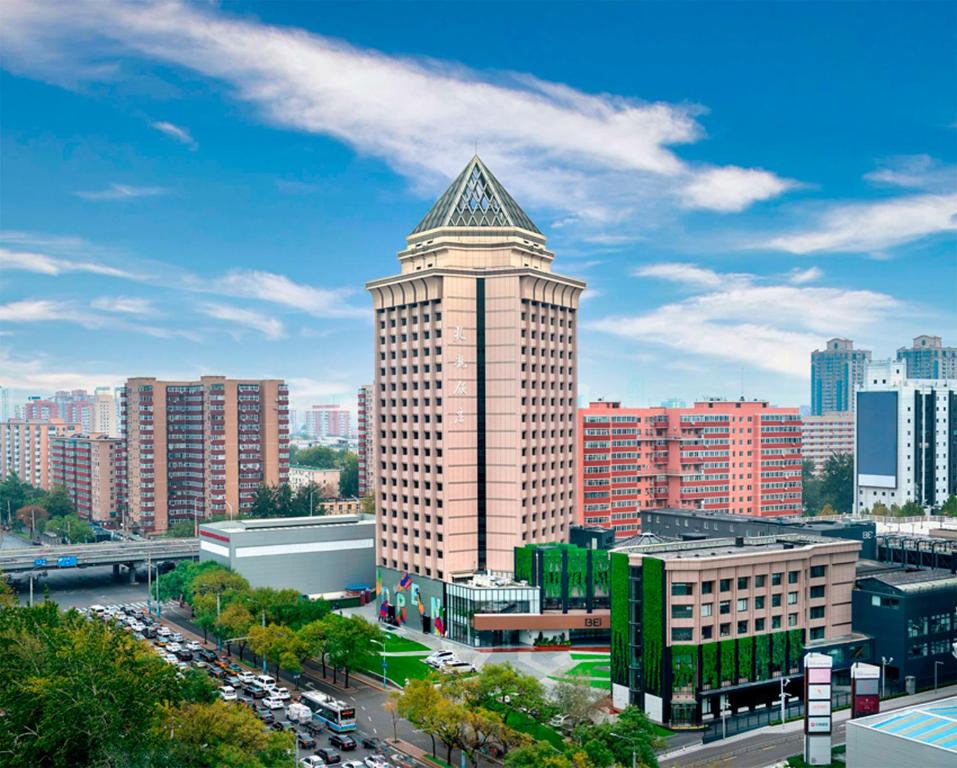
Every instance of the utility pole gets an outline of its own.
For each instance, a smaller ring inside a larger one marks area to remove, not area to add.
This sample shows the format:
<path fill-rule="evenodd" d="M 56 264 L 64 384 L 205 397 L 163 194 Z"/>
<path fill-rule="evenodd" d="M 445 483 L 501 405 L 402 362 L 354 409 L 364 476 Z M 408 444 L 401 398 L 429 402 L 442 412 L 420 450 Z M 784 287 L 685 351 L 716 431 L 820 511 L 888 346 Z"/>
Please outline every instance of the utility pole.
<path fill-rule="evenodd" d="M 29 579 L 29 606 L 32 608 L 34 605 L 33 587 L 34 575 L 31 571 Z"/>
<path fill-rule="evenodd" d="M 882 699 L 886 697 L 886 665 L 892 663 L 894 659 L 893 657 L 882 657 L 881 662 L 881 697 Z"/>
<path fill-rule="evenodd" d="M 152 614 L 152 579 L 151 556 L 149 552 L 147 552 L 146 569 L 147 569 L 148 589 L 147 612 L 148 616 Z"/>
<path fill-rule="evenodd" d="M 934 661 L 934 690 L 936 694 L 938 687 L 938 673 L 937 669 L 938 665 L 943 665 L 943 661 Z"/>
<path fill-rule="evenodd" d="M 262 670 L 264 675 L 266 675 L 268 671 L 267 668 L 267 661 L 265 652 L 265 648 L 262 657 Z M 261 616 L 261 624 L 264 629 L 266 625 L 265 618 L 265 612 L 263 608 Z"/>
<path fill-rule="evenodd" d="M 781 711 L 781 715 L 782 727 L 785 723 L 785 709 L 787 698 L 792 696 L 784 691 L 785 686 L 790 683 L 790 679 L 782 677 L 780 680 L 780 697 L 779 702 L 773 702 L 776 703 L 780 703 Z"/>
<path fill-rule="evenodd" d="M 216 598 L 216 606 L 217 628 L 217 650 L 221 651 L 222 646 L 221 637 L 221 632 L 218 623 L 221 611 L 221 594 L 217 591 Z"/>
<path fill-rule="evenodd" d="M 310 509 L 309 516 L 313 516 L 313 498 L 314 490 L 310 485 L 310 497 L 309 495 L 310 502 L 309 511 Z"/>

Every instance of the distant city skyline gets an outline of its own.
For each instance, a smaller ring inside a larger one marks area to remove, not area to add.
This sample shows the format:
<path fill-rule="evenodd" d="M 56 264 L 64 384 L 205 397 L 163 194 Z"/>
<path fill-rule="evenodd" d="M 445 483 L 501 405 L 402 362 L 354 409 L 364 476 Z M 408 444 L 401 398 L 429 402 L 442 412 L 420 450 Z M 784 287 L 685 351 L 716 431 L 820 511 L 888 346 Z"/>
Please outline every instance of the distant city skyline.
<path fill-rule="evenodd" d="M 605 397 L 640 406 L 706 397 L 758 397 L 786 407 L 809 404 L 810 352 L 831 337 L 850 338 L 882 360 L 923 334 L 957 340 L 955 259 L 957 78 L 953 65 L 954 4 L 839 4 L 695 5 L 654 3 L 566 4 L 545 16 L 537 3 L 509 3 L 513 29 L 535 30 L 518 45 L 497 19 L 466 5 L 375 4 L 255 2 L 145 6 L 110 0 L 78 0 L 69 4 L 16 4 L 4 10 L 0 207 L 0 385 L 9 389 L 10 408 L 31 394 L 119 385 L 130 376 L 190 381 L 203 375 L 285 379 L 295 408 L 335 402 L 355 413 L 356 388 L 372 379 L 373 330 L 364 282 L 390 272 L 404 236 L 477 149 L 562 256 L 566 273 L 589 283 L 581 307 L 579 393 L 584 401 Z M 249 58 L 223 43 L 239 38 L 265 54 Z"/>

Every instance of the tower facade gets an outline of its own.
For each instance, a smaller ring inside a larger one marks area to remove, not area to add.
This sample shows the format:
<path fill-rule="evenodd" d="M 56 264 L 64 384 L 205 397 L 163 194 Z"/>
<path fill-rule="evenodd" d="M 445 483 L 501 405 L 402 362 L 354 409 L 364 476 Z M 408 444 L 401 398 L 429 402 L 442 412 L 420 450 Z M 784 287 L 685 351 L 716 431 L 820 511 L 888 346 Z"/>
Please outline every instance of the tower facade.
<path fill-rule="evenodd" d="M 398 254 L 400 274 L 368 282 L 375 313 L 375 363 L 372 485 L 377 507 L 377 562 L 380 568 L 449 582 L 482 571 L 511 572 L 514 547 L 525 543 L 563 541 L 575 519 L 575 422 L 577 387 L 576 346 L 579 298 L 585 283 L 552 272 L 553 255 L 542 233 L 476 155 L 407 238 L 407 247 Z"/>
<path fill-rule="evenodd" d="M 957 379 L 957 348 L 943 346 L 941 336 L 922 335 L 914 338 L 911 348 L 902 347 L 897 350 L 897 360 L 905 362 L 907 377 L 911 379 Z"/>
<path fill-rule="evenodd" d="M 811 391 L 812 415 L 817 416 L 835 412 L 853 412 L 855 406 L 854 391 L 863 384 L 867 367 L 871 359 L 871 352 L 867 350 L 855 350 L 851 339 L 834 338 L 827 341 L 825 349 L 813 351 L 811 357 Z"/>

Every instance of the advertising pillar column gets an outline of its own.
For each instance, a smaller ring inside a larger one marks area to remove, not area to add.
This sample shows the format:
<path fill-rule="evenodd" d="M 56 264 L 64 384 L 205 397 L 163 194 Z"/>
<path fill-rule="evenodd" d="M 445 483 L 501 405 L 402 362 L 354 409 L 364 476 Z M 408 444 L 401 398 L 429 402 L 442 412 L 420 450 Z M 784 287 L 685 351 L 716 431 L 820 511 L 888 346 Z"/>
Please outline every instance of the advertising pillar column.
<path fill-rule="evenodd" d="M 880 701 L 879 688 L 881 671 L 879 666 L 857 662 L 851 666 L 852 695 L 852 719 L 873 714 L 880 713 Z"/>
<path fill-rule="evenodd" d="M 807 653 L 804 658 L 805 743 L 804 750 L 804 760 L 809 765 L 827 765 L 831 764 L 832 722 L 832 688 L 831 684 L 833 659 L 829 655 L 814 653 Z"/>

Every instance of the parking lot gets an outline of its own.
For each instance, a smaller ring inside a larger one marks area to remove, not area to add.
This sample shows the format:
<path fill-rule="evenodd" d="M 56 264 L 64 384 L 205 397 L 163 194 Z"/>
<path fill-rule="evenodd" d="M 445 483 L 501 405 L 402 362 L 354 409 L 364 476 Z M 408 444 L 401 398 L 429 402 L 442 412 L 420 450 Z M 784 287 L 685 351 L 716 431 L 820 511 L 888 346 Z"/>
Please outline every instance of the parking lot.
<path fill-rule="evenodd" d="M 355 708 L 317 691 L 293 693 L 269 676 L 218 654 L 196 640 L 185 636 L 177 628 L 148 615 L 143 602 L 123 605 L 96 605 L 80 610 L 90 616 L 113 621 L 150 645 L 159 657 L 182 670 L 196 668 L 208 674 L 219 685 L 221 698 L 249 708 L 269 728 L 295 734 L 297 766 L 308 768 L 335 765 L 341 768 L 427 768 L 422 762 L 402 753 L 373 734 L 365 733 L 358 722 L 356 729 L 340 734 L 313 714 L 316 701 L 325 701 L 351 708 L 354 718 Z"/>

